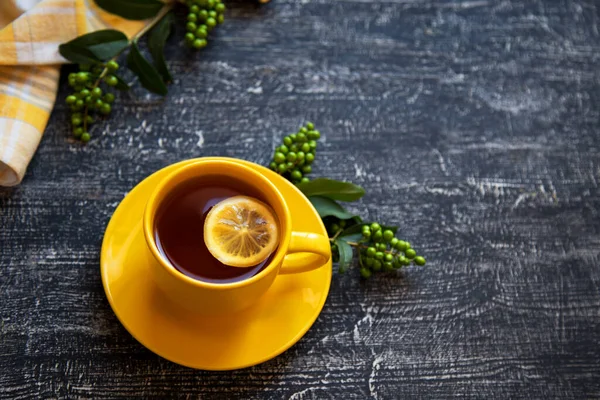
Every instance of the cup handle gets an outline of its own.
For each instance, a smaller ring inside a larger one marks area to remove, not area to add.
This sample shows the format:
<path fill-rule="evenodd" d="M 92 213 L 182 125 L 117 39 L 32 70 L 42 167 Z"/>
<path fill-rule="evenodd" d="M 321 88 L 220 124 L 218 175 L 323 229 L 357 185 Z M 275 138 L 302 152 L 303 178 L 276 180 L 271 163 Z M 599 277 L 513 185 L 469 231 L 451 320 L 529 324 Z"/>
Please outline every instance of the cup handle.
<path fill-rule="evenodd" d="M 290 244 L 279 273 L 282 274 L 289 274 L 305 272 L 318 268 L 325 264 L 331 258 L 331 251 L 329 239 L 325 236 L 319 234 L 304 232 L 292 232 Z"/>

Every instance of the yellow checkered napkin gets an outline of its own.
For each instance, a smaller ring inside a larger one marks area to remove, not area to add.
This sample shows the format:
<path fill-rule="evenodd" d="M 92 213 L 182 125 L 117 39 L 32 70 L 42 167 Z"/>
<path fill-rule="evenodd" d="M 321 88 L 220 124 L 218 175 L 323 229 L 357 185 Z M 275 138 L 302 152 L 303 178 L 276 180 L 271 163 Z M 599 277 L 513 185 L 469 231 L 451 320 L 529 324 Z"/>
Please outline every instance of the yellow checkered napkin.
<path fill-rule="evenodd" d="M 27 167 L 40 141 L 56 98 L 60 64 L 68 62 L 58 53 L 58 45 L 83 34 L 102 29 L 118 29 L 131 37 L 145 26 L 149 21 L 129 21 L 105 12 L 97 7 L 92 0 L 0 0 L 0 186 L 13 186 L 21 182 Z"/>

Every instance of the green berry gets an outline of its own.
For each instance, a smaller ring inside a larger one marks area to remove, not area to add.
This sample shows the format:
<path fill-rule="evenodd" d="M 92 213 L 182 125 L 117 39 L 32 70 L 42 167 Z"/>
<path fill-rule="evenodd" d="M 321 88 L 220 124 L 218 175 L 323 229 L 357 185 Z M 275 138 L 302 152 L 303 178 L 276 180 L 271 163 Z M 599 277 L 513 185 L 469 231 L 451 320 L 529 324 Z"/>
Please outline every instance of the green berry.
<path fill-rule="evenodd" d="M 84 72 L 79 72 L 76 77 L 76 81 L 80 83 L 86 83 L 88 80 L 88 73 Z"/>
<path fill-rule="evenodd" d="M 415 265 L 422 266 L 426 264 L 426 262 L 425 258 L 421 256 L 418 256 L 414 258 Z"/>
<path fill-rule="evenodd" d="M 374 260 L 373 265 L 373 270 L 376 271 L 380 271 L 382 267 L 382 262 L 379 260 Z"/>
<path fill-rule="evenodd" d="M 216 12 L 221 13 L 223 13 L 225 10 L 226 9 L 225 4 L 221 3 L 220 3 L 215 6 L 215 8 Z"/>
<path fill-rule="evenodd" d="M 290 151 L 295 152 L 299 151 L 298 150 L 298 148 L 297 144 L 291 144 L 293 145 L 289 146 Z"/>
<path fill-rule="evenodd" d="M 274 161 L 278 164 L 280 164 L 284 162 L 285 160 L 285 155 L 279 152 L 276 152 L 274 156 Z"/>
<path fill-rule="evenodd" d="M 189 32 L 185 34 L 184 38 L 186 43 L 187 43 L 191 45 L 195 39 L 196 38 L 194 34 Z"/>
<path fill-rule="evenodd" d="M 410 261 L 406 259 L 406 257 L 402 255 L 399 255 L 396 259 L 397 263 L 401 266 L 405 265 L 406 262 L 410 263 Z"/>
<path fill-rule="evenodd" d="M 373 257 L 376 255 L 376 249 L 373 247 L 368 247 L 366 251 L 367 256 L 372 258 Z"/>
<path fill-rule="evenodd" d="M 78 109 L 82 109 L 84 106 L 84 101 L 80 99 L 76 101 L 75 106 Z"/>
<path fill-rule="evenodd" d="M 110 93 L 106 93 L 103 98 L 104 102 L 110 104 L 114 102 L 115 98 L 114 94 Z"/>
<path fill-rule="evenodd" d="M 301 180 L 302 178 L 302 174 L 299 170 L 295 169 L 297 170 L 292 171 L 291 175 L 292 179 L 297 180 Z"/>
<path fill-rule="evenodd" d="M 217 12 L 213 10 L 211 10 L 208 12 L 208 16 L 212 18 L 216 18 L 217 16 Z"/>
<path fill-rule="evenodd" d="M 340 226 L 337 224 L 335 223 L 331 225 L 331 228 L 332 232 L 336 233 L 337 232 L 340 230 Z"/>
<path fill-rule="evenodd" d="M 289 136 L 292 141 L 292 142 L 296 142 L 297 139 L 296 134 L 290 134 Z"/>
<path fill-rule="evenodd" d="M 406 266 L 410 265 L 411 261 L 411 260 L 405 257 L 401 260 L 402 265 Z"/>
<path fill-rule="evenodd" d="M 302 177 L 300 184 L 301 183 L 306 183 L 310 182 L 310 179 L 306 177 Z"/>
<path fill-rule="evenodd" d="M 103 102 L 101 99 L 98 99 L 94 101 L 93 104 L 96 109 L 100 109 L 104 103 Z"/>
<path fill-rule="evenodd" d="M 279 173 L 283 174 L 284 173 L 287 171 L 287 165 L 285 163 L 281 163 L 280 165 L 279 163 L 278 169 Z"/>
<path fill-rule="evenodd" d="M 385 230 L 383 233 L 383 238 L 385 242 L 390 242 L 394 237 L 394 233 L 390 230 Z"/>
<path fill-rule="evenodd" d="M 208 5 L 208 0 L 196 0 L 195 2 L 197 3 L 199 7 L 204 8 L 206 8 Z"/>
<path fill-rule="evenodd" d="M 305 153 L 301 151 L 300 150 L 297 154 L 297 158 L 300 162 L 301 161 L 305 159 Z"/>
<path fill-rule="evenodd" d="M 299 129 L 299 133 L 304 133 L 305 135 L 308 131 L 306 127 L 302 127 Z"/>
<path fill-rule="evenodd" d="M 212 28 L 216 26 L 217 24 L 217 22 L 215 18 L 209 17 L 206 21 L 206 25 L 210 28 Z"/>
<path fill-rule="evenodd" d="M 66 97 L 66 104 L 71 105 L 77 102 L 77 97 L 73 95 L 70 95 Z"/>
<path fill-rule="evenodd" d="M 292 151 L 287 154 L 287 160 L 290 162 L 294 162 L 297 158 L 297 157 L 296 153 Z"/>
<path fill-rule="evenodd" d="M 313 136 L 315 140 L 316 140 L 320 139 L 321 135 L 319 131 L 318 130 L 314 130 L 313 132 Z"/>
<path fill-rule="evenodd" d="M 85 99 L 86 98 L 91 95 L 89 90 L 84 88 L 80 92 L 80 96 Z"/>
<path fill-rule="evenodd" d="M 106 67 L 109 72 L 115 72 L 119 69 L 119 65 L 116 61 L 112 60 L 111 60 L 106 63 Z"/>
<path fill-rule="evenodd" d="M 384 270 L 384 271 L 388 271 L 388 272 L 393 270 L 394 269 L 393 264 L 392 262 L 386 262 L 383 264 Z"/>
<path fill-rule="evenodd" d="M 90 134 L 88 132 L 84 132 L 81 136 L 81 141 L 85 143 L 89 142 L 89 141 L 91 138 Z"/>
<path fill-rule="evenodd" d="M 207 41 L 204 39 L 195 39 L 193 42 L 192 46 L 196 49 L 200 49 L 207 46 Z"/>
<path fill-rule="evenodd" d="M 389 241 L 391 247 L 394 248 L 397 244 L 399 240 L 395 237 L 391 239 L 390 242 Z"/>
<path fill-rule="evenodd" d="M 292 141 L 290 137 L 289 136 L 285 136 L 287 137 L 284 137 L 283 141 L 284 145 L 289 146 L 293 145 L 292 144 Z"/>
<path fill-rule="evenodd" d="M 380 251 L 377 251 L 375 254 L 375 258 L 379 260 L 382 260 L 384 257 L 384 253 Z"/>
<path fill-rule="evenodd" d="M 112 75 L 109 75 L 104 78 L 104 79 L 107 85 L 114 87 L 115 86 L 118 84 L 118 79 L 116 76 Z"/>
<path fill-rule="evenodd" d="M 298 143 L 303 143 L 307 141 L 307 138 L 305 133 L 301 132 L 300 131 L 297 135 L 297 139 Z"/>
<path fill-rule="evenodd" d="M 215 0 L 208 0 L 207 2 L 207 6 L 209 9 L 213 9 L 215 6 L 215 2 L 216 4 Z"/>
<path fill-rule="evenodd" d="M 385 251 L 387 248 L 386 244 L 384 243 L 376 243 L 375 246 L 377 250 L 381 251 Z"/>
<path fill-rule="evenodd" d="M 307 143 L 303 143 L 301 147 L 301 150 L 306 153 L 308 153 L 311 149 L 309 144 Z"/>
<path fill-rule="evenodd" d="M 218 15 L 217 19 L 217 23 L 220 24 L 222 24 L 224 21 L 224 16 L 225 15 L 221 14 L 219 15 Z"/>
<path fill-rule="evenodd" d="M 187 17 L 187 20 L 190 22 L 197 22 L 198 18 L 196 14 L 194 13 L 189 13 Z"/>
<path fill-rule="evenodd" d="M 97 87 L 91 91 L 91 96 L 94 98 L 99 98 L 101 97 L 103 93 L 101 88 Z"/>
<path fill-rule="evenodd" d="M 277 163 L 275 163 L 274 161 L 269 164 L 269 168 L 272 170 L 277 170 Z"/>
<path fill-rule="evenodd" d="M 369 279 L 370 278 L 372 274 L 369 270 L 365 268 L 361 268 L 360 271 L 361 276 L 365 279 Z"/>
<path fill-rule="evenodd" d="M 373 240 L 376 242 L 382 241 L 383 235 L 381 231 L 382 230 L 378 230 L 373 232 L 373 228 L 372 230 L 373 234 L 372 235 Z"/>
<path fill-rule="evenodd" d="M 303 174 L 310 174 L 312 171 L 312 167 L 310 165 L 306 165 L 302 167 L 302 170 Z"/>
<path fill-rule="evenodd" d="M 189 10 L 192 14 L 193 13 L 197 14 L 199 11 L 200 10 L 198 6 L 196 5 L 192 5 Z"/>
<path fill-rule="evenodd" d="M 110 114 L 111 112 L 111 108 L 110 104 L 104 103 L 99 108 L 101 114 L 106 115 Z"/>
<path fill-rule="evenodd" d="M 396 249 L 402 251 L 404 251 L 408 249 L 409 248 L 409 244 L 406 242 L 402 240 L 398 240 L 397 244 L 395 246 Z"/>
<path fill-rule="evenodd" d="M 207 10 L 201 10 L 198 15 L 200 20 L 202 21 L 206 21 L 209 16 L 209 14 Z"/>
<path fill-rule="evenodd" d="M 310 140 L 308 143 L 311 150 L 315 150 L 317 146 L 317 142 L 314 140 Z"/>
<path fill-rule="evenodd" d="M 288 154 L 289 152 L 289 150 L 287 146 L 285 145 L 281 145 L 280 147 L 279 145 L 278 151 L 282 153 L 283 154 Z"/>
<path fill-rule="evenodd" d="M 188 22 L 186 25 L 186 29 L 188 32 L 192 32 L 196 31 L 197 27 L 196 23 L 192 22 Z"/>
<path fill-rule="evenodd" d="M 286 165 L 288 169 L 290 169 L 294 167 L 294 163 L 292 162 L 287 162 Z"/>
<path fill-rule="evenodd" d="M 372 223 L 370 227 L 371 231 L 373 231 L 373 232 L 381 230 L 381 228 L 380 224 L 379 224 L 375 222 L 376 223 Z"/>
<path fill-rule="evenodd" d="M 77 126 L 81 125 L 83 121 L 82 120 L 80 117 L 75 117 L 74 115 L 71 120 L 72 125 Z"/>
<path fill-rule="evenodd" d="M 94 122 L 94 118 L 92 116 L 88 115 L 86 118 L 86 123 L 88 124 L 92 124 Z"/>
<path fill-rule="evenodd" d="M 314 128 L 314 124 L 311 122 L 307 122 L 306 125 L 306 129 L 311 130 L 315 129 Z"/>
<path fill-rule="evenodd" d="M 305 158 L 307 164 L 311 164 L 314 160 L 314 154 L 310 153 L 308 153 Z"/>
<path fill-rule="evenodd" d="M 81 136 L 83 132 L 83 128 L 82 127 L 78 127 L 74 129 L 73 132 L 74 137 L 78 138 L 81 137 Z"/>
<path fill-rule="evenodd" d="M 371 231 L 369 230 L 363 230 L 362 233 L 363 237 L 366 239 L 370 238 L 371 236 Z"/>
<path fill-rule="evenodd" d="M 93 104 L 94 100 L 91 96 L 86 96 L 88 97 L 85 97 L 84 101 L 86 105 L 91 106 Z"/>
<path fill-rule="evenodd" d="M 208 35 L 207 31 L 203 29 L 198 28 L 195 32 L 195 37 L 199 39 L 206 39 Z"/>
<path fill-rule="evenodd" d="M 393 260 L 393 255 L 391 254 L 385 254 L 384 259 L 387 262 L 392 262 Z"/>
<path fill-rule="evenodd" d="M 410 249 L 410 248 L 405 251 L 405 254 L 407 258 L 412 260 L 413 259 L 416 257 L 416 251 L 414 249 Z"/>

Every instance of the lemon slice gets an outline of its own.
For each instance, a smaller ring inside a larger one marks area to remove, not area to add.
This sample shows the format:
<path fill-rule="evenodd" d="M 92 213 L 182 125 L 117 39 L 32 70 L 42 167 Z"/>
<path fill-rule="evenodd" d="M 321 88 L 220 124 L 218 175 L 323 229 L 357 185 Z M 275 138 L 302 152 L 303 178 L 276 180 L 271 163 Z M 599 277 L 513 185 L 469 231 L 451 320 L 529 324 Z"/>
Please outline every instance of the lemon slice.
<path fill-rule="evenodd" d="M 210 253 L 223 264 L 234 267 L 249 267 L 257 265 L 268 257 L 275 249 L 279 240 L 279 230 L 274 211 L 267 205 L 256 199 L 244 196 L 235 196 L 222 201 L 215 205 L 206 216 L 204 227 L 204 241 Z"/>

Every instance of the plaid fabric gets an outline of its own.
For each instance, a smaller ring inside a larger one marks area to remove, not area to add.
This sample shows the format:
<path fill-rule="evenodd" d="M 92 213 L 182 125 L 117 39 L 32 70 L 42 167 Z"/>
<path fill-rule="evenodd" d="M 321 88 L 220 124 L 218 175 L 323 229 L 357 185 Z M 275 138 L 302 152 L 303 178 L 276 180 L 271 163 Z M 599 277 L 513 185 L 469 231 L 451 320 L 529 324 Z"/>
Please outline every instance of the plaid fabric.
<path fill-rule="evenodd" d="M 58 45 L 85 33 L 102 29 L 118 29 L 131 37 L 145 26 L 149 21 L 129 21 L 105 12 L 97 7 L 92 0 L 0 0 L 0 186 L 13 186 L 21 182 L 27 167 L 40 141 L 56 98 L 60 64 L 68 62 L 58 53 Z"/>

